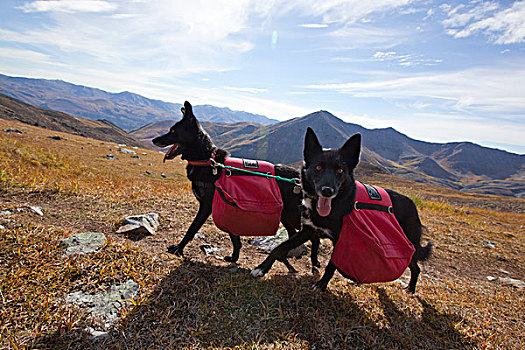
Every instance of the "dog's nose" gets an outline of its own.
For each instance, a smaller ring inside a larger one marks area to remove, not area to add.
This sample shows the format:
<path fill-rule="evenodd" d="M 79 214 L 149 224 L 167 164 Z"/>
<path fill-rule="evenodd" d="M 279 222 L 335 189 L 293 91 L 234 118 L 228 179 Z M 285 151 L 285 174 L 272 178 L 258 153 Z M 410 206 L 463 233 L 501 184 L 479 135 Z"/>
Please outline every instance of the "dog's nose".
<path fill-rule="evenodd" d="M 328 186 L 324 186 L 321 188 L 321 192 L 322 196 L 327 197 L 332 197 L 334 194 L 334 189 Z"/>

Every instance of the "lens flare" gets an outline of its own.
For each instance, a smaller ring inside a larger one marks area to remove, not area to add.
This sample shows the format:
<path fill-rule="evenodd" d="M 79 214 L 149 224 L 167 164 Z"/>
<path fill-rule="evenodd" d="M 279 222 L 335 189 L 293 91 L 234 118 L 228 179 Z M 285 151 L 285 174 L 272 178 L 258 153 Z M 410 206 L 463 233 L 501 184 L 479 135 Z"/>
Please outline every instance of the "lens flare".
<path fill-rule="evenodd" d="M 278 39 L 278 35 L 277 31 L 273 31 L 271 39 L 271 48 L 274 49 L 276 48 Z"/>

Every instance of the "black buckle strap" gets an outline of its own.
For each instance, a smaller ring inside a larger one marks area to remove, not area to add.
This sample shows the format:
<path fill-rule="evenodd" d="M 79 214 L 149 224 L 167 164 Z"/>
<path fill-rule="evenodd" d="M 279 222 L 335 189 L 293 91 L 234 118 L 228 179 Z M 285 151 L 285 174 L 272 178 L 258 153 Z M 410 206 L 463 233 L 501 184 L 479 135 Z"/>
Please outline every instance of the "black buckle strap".
<path fill-rule="evenodd" d="M 369 210 L 376 210 L 388 213 L 389 214 L 393 214 L 393 207 L 391 206 L 387 206 L 376 204 L 369 203 L 359 202 L 356 201 L 354 204 L 354 208 L 357 212 L 358 211 L 362 209 Z"/>

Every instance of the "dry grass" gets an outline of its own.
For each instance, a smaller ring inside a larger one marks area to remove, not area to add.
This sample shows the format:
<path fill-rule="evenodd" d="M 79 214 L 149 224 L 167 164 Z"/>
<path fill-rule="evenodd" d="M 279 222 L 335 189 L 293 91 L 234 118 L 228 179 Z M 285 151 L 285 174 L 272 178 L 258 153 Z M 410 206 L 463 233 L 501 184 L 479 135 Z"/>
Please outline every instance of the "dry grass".
<path fill-rule="evenodd" d="M 300 272 L 292 277 L 277 263 L 271 274 L 262 279 L 253 279 L 248 272 L 266 256 L 245 243 L 237 269 L 214 257 L 205 257 L 198 248 L 198 244 L 209 243 L 225 248 L 225 256 L 230 248 L 229 239 L 209 222 L 202 228 L 206 238 L 189 244 L 184 261 L 164 253 L 166 246 L 182 237 L 197 209 L 179 160 L 162 165 L 162 155 L 148 150 L 136 150 L 140 159 L 115 151 L 116 145 L 38 129 L 0 120 L 0 129 L 11 127 L 24 131 L 22 135 L 0 133 L 0 210 L 39 204 L 44 210 L 44 218 L 24 212 L 0 217 L 0 223 L 7 228 L 0 231 L 0 348 L 12 349 L 33 348 L 133 348 L 244 349 L 461 348 L 525 348 L 525 291 L 486 279 L 487 275 L 525 279 L 524 201 L 490 196 L 474 196 L 394 179 L 383 175 L 365 180 L 409 194 L 418 205 L 422 219 L 428 229 L 423 239 L 434 241 L 436 248 L 433 258 L 424 265 L 416 296 L 407 295 L 398 282 L 356 286 L 336 275 L 325 293 L 314 293 L 310 287 L 317 278 L 306 259 L 291 261 Z M 141 286 L 139 295 L 121 310 L 121 316 L 106 338 L 94 340 L 86 332 L 86 328 L 95 325 L 88 315 L 63 301 L 66 294 L 76 291 L 95 293 L 132 278 Z M 114 234 L 115 225 L 123 215 L 151 211 L 161 214 L 161 225 L 157 235 L 136 242 Z M 108 238 L 103 251 L 85 256 L 66 256 L 58 245 L 60 239 L 86 230 L 104 232 Z M 330 245 L 325 242 L 321 248 L 321 264 L 329 259 Z M 63 138 L 59 142 L 46 137 L 57 134 Z M 107 153 L 117 155 L 117 160 L 105 159 Z M 495 243 L 495 250 L 487 246 L 486 240 Z"/>

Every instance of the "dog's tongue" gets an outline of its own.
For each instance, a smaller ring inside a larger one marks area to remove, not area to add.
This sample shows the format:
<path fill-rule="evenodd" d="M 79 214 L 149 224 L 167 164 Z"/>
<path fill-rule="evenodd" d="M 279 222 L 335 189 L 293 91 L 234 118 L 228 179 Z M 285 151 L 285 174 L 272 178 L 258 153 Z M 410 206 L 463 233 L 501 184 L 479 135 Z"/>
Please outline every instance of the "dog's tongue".
<path fill-rule="evenodd" d="M 173 159 L 176 156 L 172 153 L 178 149 L 179 145 L 180 144 L 173 144 L 171 148 L 167 151 L 163 159 L 163 163 L 164 162 L 167 160 Z"/>
<path fill-rule="evenodd" d="M 324 217 L 329 215 L 331 210 L 331 198 L 324 197 L 320 196 L 318 199 L 317 204 L 317 208 L 318 214 L 323 217 Z"/>

